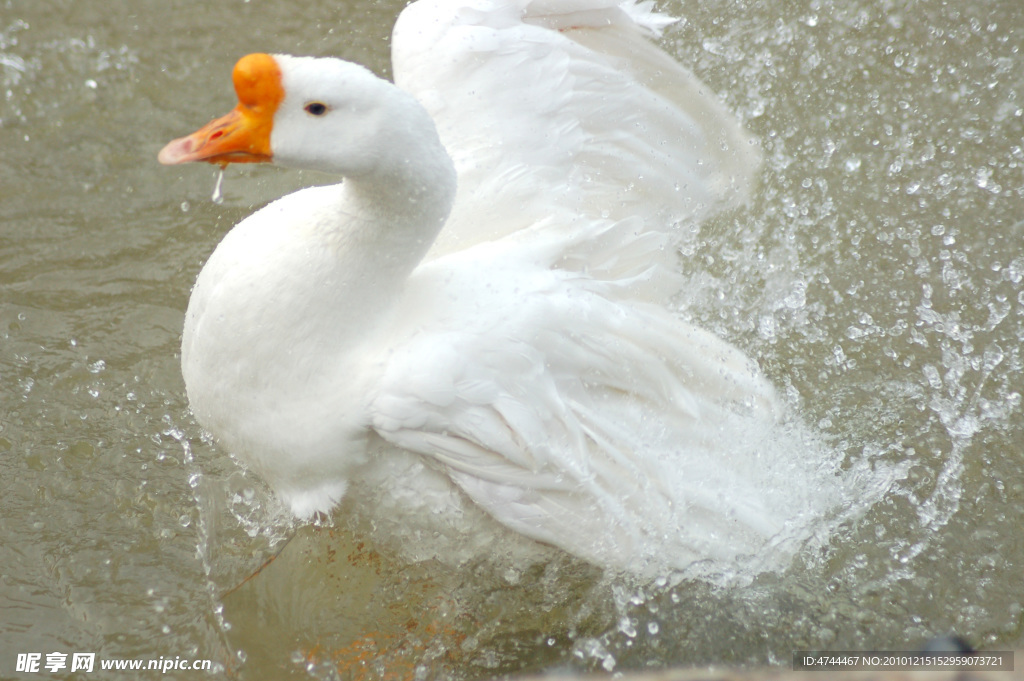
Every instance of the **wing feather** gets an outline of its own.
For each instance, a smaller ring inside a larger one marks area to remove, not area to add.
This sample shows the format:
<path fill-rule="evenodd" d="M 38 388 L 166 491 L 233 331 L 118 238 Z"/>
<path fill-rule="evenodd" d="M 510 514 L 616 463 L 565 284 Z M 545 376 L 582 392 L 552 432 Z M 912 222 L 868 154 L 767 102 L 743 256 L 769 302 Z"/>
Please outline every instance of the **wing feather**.
<path fill-rule="evenodd" d="M 616 223 L 615 242 L 620 248 L 639 239 L 646 247 L 642 256 L 648 264 L 674 256 L 643 235 L 669 233 L 681 221 L 702 219 L 714 211 L 741 203 L 752 189 L 761 154 L 737 120 L 699 80 L 648 39 L 673 20 L 650 11 L 649 4 L 603 0 L 421 0 L 406 8 L 396 24 L 392 42 L 395 82 L 418 97 L 433 116 L 460 175 L 460 189 L 455 209 L 433 252 L 438 255 L 511 234 L 558 214 L 562 218 L 545 223 L 557 230 L 574 223 L 601 229 L 601 219 Z"/>
<path fill-rule="evenodd" d="M 654 305 L 619 304 L 606 290 L 608 285 L 562 271 L 529 270 L 519 278 L 497 274 L 502 286 L 473 290 L 472 283 L 487 263 L 457 267 L 436 267 L 445 280 L 431 282 L 429 266 L 416 283 L 432 299 L 443 299 L 466 308 L 450 317 L 474 320 L 457 330 L 424 329 L 399 347 L 389 349 L 386 369 L 371 400 L 371 425 L 382 438 L 439 466 L 476 503 L 501 523 L 538 540 L 552 543 L 596 563 L 643 571 L 642 562 L 663 567 L 668 555 L 674 563 L 700 559 L 709 549 L 686 532 L 685 514 L 699 513 L 711 519 L 701 527 L 720 524 L 735 536 L 755 535 L 763 542 L 773 522 L 763 513 L 742 513 L 743 504 L 756 504 L 748 493 L 733 500 L 699 494 L 699 485 L 732 467 L 717 454 L 729 414 L 775 420 L 775 397 L 771 388 L 735 348 L 675 319 Z M 670 483 L 681 476 L 697 486 L 688 491 Z M 443 286 L 452 296 L 439 296 L 432 286 Z"/>

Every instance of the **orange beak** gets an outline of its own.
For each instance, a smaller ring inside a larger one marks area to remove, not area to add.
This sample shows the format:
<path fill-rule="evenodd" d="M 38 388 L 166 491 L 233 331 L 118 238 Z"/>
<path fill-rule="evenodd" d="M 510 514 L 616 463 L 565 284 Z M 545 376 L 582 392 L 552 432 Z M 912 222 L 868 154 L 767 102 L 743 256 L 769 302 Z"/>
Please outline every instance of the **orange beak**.
<path fill-rule="evenodd" d="M 268 162 L 272 161 L 271 138 L 274 114 L 284 97 L 280 69 L 272 56 L 265 54 L 251 54 L 239 60 L 233 71 L 233 80 L 239 103 L 230 113 L 209 123 L 190 135 L 171 141 L 159 152 L 158 161 L 166 165 L 203 161 L 224 166 L 230 163 L 245 163 Z"/>

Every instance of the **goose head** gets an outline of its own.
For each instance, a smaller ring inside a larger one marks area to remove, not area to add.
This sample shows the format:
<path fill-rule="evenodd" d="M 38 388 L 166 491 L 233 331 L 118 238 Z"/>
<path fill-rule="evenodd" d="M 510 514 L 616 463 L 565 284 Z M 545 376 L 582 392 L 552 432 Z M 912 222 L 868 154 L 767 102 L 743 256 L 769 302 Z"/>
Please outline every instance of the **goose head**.
<path fill-rule="evenodd" d="M 420 104 L 410 95 L 358 65 L 335 58 L 292 57 L 287 55 L 249 54 L 238 61 L 233 70 L 233 81 L 239 104 L 228 114 L 212 121 L 190 135 L 169 142 L 158 155 L 159 162 L 168 165 L 202 161 L 223 166 L 232 163 L 273 163 L 285 166 L 322 171 L 352 177 L 399 172 L 424 160 L 439 166 L 451 165 L 429 116 Z"/>

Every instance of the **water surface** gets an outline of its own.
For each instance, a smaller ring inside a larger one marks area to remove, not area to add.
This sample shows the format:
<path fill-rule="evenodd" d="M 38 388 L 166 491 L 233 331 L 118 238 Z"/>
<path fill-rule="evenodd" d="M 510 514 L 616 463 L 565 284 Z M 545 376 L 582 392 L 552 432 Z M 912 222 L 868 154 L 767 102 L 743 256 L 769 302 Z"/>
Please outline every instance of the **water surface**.
<path fill-rule="evenodd" d="M 767 164 L 758 196 L 748 209 L 703 226 L 686 242 L 683 266 L 690 283 L 679 312 L 737 343 L 757 359 L 804 421 L 849 460 L 907 465 L 907 476 L 864 514 L 781 574 L 764 575 L 748 587 L 722 590 L 702 583 L 641 587 L 605 580 L 597 571 L 562 557 L 526 573 L 469 565 L 459 574 L 403 559 L 373 542 L 372 528 L 341 514 L 331 528 L 292 528 L 264 487 L 203 436 L 188 412 L 176 357 L 187 293 L 204 259 L 231 225 L 270 199 L 322 177 L 267 168 L 229 169 L 220 206 L 210 201 L 215 171 L 203 167 L 161 168 L 154 159 L 160 146 L 232 107 L 229 70 L 239 55 L 254 51 L 343 56 L 387 75 L 388 32 L 403 2 L 175 1 L 131 0 L 115 10 L 100 0 L 0 1 L 0 621 L 0 676 L 12 676 L 17 652 L 89 651 L 103 658 L 205 658 L 243 679 L 445 674 L 466 679 L 553 666 L 612 670 L 690 664 L 788 664 L 794 649 L 899 649 L 951 630 L 991 649 L 1022 648 L 1024 486 L 1024 34 L 1024 15 L 1017 1 L 673 2 L 665 8 L 686 19 L 668 31 L 663 44 L 730 102 L 765 145 Z M 296 532 L 277 561 L 243 586 L 227 594 Z"/>

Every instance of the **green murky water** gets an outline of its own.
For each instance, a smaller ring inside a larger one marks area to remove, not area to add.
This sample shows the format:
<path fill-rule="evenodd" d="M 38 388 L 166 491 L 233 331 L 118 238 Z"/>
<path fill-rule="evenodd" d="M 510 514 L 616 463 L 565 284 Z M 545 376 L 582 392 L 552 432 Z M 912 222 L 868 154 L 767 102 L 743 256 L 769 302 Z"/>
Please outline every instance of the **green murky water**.
<path fill-rule="evenodd" d="M 664 44 L 726 98 L 766 146 L 762 191 L 748 210 L 705 226 L 688 245 L 686 314 L 753 353 L 803 418 L 849 456 L 911 462 L 908 477 L 854 525 L 843 528 L 820 554 L 805 555 L 786 574 L 765 576 L 749 587 L 724 591 L 700 584 L 642 588 L 607 582 L 594 570 L 562 558 L 524 574 L 471 564 L 457 575 L 429 563 L 409 564 L 373 542 L 373 529 L 340 513 L 332 528 L 301 528 L 276 562 L 234 591 L 293 531 L 261 484 L 207 441 L 189 416 L 177 364 L 179 333 L 189 288 L 204 259 L 231 225 L 272 197 L 321 178 L 267 168 L 228 171 L 223 205 L 212 204 L 213 171 L 202 168 L 163 169 L 154 160 L 159 147 L 233 105 L 228 76 L 236 57 L 254 50 L 344 56 L 387 74 L 388 33 L 402 2 L 174 1 L 0 0 L 0 678 L 14 676 L 18 653 L 95 652 L 98 659 L 210 659 L 217 673 L 252 679 L 406 676 L 471 678 L 550 667 L 622 669 L 691 664 L 788 664 L 795 648 L 900 649 L 953 629 L 988 649 L 1023 647 L 1024 375 L 1024 13 L 1017 1 L 673 2 L 666 8 L 686 20 L 668 31 Z M 169 677 L 197 678 L 201 672 L 174 671 Z"/>

